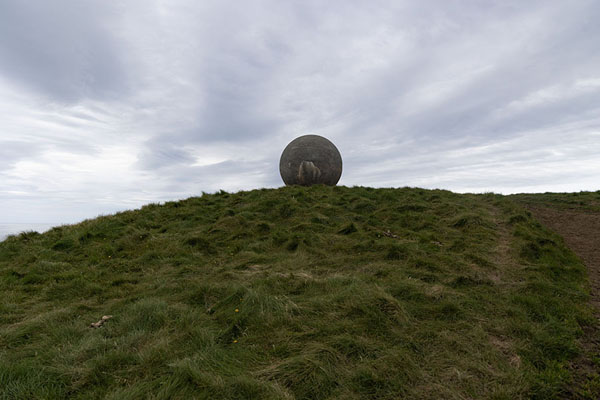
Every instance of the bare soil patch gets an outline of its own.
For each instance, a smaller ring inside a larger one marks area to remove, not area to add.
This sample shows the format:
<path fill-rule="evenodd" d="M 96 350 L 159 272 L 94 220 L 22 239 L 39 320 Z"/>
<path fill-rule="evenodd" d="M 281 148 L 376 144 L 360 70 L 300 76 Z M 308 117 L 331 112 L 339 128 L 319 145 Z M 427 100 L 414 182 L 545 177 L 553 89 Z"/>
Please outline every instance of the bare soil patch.
<path fill-rule="evenodd" d="M 567 244 L 584 262 L 588 268 L 590 280 L 591 301 L 599 314 L 600 312 L 600 213 L 585 210 L 559 209 L 546 207 L 532 206 L 527 207 L 541 223 L 553 230 L 562 236 Z"/>

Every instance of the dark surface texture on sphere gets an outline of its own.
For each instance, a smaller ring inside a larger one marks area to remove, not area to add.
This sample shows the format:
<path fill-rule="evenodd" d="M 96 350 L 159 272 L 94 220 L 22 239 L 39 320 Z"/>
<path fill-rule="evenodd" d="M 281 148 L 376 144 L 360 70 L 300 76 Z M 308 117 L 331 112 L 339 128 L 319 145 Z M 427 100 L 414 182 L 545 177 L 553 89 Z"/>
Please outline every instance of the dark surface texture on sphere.
<path fill-rule="evenodd" d="M 325 138 L 317 135 L 306 135 L 297 138 L 290 142 L 283 152 L 280 159 L 280 173 L 283 180 L 286 185 L 302 185 L 307 186 L 315 184 L 336 185 L 340 178 L 342 173 L 342 161 L 341 156 L 338 150 L 332 142 Z"/>

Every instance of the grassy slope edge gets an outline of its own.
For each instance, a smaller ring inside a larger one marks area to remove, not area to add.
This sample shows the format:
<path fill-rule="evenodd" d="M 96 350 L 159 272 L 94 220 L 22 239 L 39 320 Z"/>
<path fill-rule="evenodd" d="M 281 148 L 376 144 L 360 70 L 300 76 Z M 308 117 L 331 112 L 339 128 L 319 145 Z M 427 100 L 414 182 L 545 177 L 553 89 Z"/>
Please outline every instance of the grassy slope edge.
<path fill-rule="evenodd" d="M 141 399 L 146 398 L 269 399 L 530 398 L 550 399 L 568 396 L 573 378 L 568 363 L 578 355 L 577 337 L 593 317 L 587 305 L 585 266 L 565 247 L 563 240 L 539 225 L 526 211 L 506 197 L 495 195 L 460 195 L 438 190 L 328 187 L 289 187 L 230 194 L 223 192 L 116 214 L 54 229 L 44 234 L 24 233 L 0 242 L 0 398 L 75 398 Z M 107 313 L 114 316 L 101 329 L 91 329 L 88 325 Z"/>

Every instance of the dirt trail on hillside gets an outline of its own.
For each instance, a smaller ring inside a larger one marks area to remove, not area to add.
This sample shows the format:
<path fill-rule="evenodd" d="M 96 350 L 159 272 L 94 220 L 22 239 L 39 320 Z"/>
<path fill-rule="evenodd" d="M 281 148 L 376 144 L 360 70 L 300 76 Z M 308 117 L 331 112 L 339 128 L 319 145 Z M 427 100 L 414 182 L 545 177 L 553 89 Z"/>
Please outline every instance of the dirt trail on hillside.
<path fill-rule="evenodd" d="M 591 288 L 591 303 L 596 307 L 596 315 L 600 317 L 600 213 L 583 210 L 562 210 L 553 208 L 534 206 L 526 206 L 539 221 L 547 227 L 553 230 L 562 236 L 567 244 L 584 262 L 588 268 Z"/>
<path fill-rule="evenodd" d="M 570 209 L 566 210 L 539 206 L 526 205 L 527 209 L 544 225 L 562 236 L 567 244 L 583 261 L 587 267 L 590 281 L 591 304 L 595 307 L 595 315 L 600 322 L 600 213 L 580 209 L 576 210 Z M 576 399 L 589 399 L 598 397 L 598 389 L 589 392 L 586 388 L 597 385 L 590 382 L 596 382 L 598 374 L 596 362 L 593 361 L 600 355 L 600 324 L 596 323 L 595 326 L 589 326 L 583 327 L 584 334 L 580 343 L 585 351 L 570 365 L 575 372 L 575 384 L 565 398 Z"/>

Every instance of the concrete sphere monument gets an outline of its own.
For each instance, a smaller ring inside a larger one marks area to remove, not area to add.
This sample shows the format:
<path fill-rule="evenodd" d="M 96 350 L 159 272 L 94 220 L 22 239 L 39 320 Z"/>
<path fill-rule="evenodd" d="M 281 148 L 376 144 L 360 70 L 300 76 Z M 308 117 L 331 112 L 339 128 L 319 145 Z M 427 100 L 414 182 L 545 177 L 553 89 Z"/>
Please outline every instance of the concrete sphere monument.
<path fill-rule="evenodd" d="M 342 159 L 338 150 L 334 144 L 326 138 L 316 135 L 305 135 L 297 138 L 288 144 L 281 155 L 279 168 L 282 179 L 286 185 L 299 185 L 308 186 L 316 184 L 336 185 L 340 178 L 342 173 Z"/>

